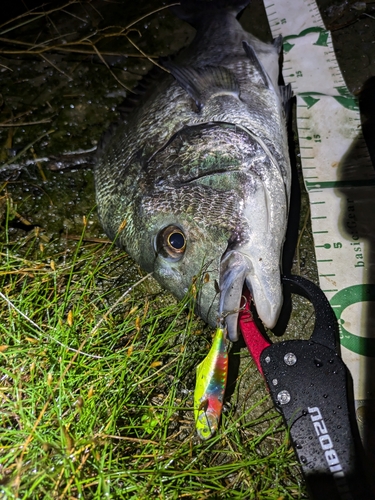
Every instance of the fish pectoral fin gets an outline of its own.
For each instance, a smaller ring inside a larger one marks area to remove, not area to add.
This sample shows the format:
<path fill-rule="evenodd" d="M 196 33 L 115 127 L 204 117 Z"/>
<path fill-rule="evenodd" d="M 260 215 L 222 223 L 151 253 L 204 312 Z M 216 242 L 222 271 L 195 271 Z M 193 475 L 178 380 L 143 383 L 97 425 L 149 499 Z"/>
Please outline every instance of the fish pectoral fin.
<path fill-rule="evenodd" d="M 232 94 L 239 96 L 239 86 L 235 76 L 231 71 L 226 68 L 219 66 L 206 66 L 203 68 L 197 68 L 180 66 L 168 61 L 165 66 L 183 89 L 193 98 L 199 111 L 202 109 L 208 99 L 216 94 Z"/>
<path fill-rule="evenodd" d="M 287 120 L 289 118 L 291 110 L 291 100 L 293 96 L 292 88 L 290 83 L 287 85 L 283 85 L 279 86 L 279 89 L 281 97 L 282 104 L 284 109 Z"/>
<path fill-rule="evenodd" d="M 280 55 L 282 49 L 283 43 L 283 37 L 280 33 L 280 35 L 273 39 L 273 45 L 276 49 L 278 54 Z"/>
<path fill-rule="evenodd" d="M 248 42 L 244 41 L 243 42 L 243 47 L 246 54 L 249 59 L 258 72 L 266 88 L 272 89 L 273 87 L 272 83 L 269 76 L 263 66 L 254 49 Z"/>

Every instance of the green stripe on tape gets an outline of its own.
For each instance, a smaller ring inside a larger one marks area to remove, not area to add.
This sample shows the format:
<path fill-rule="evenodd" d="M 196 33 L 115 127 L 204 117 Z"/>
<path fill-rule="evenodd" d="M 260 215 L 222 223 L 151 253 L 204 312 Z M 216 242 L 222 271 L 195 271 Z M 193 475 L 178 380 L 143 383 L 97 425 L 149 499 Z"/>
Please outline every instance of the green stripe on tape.
<path fill-rule="evenodd" d="M 341 345 L 353 352 L 361 355 L 375 357 L 375 338 L 368 338 L 353 334 L 345 329 L 345 321 L 341 318 L 343 311 L 349 306 L 361 302 L 375 301 L 375 285 L 371 284 L 364 284 L 362 285 L 354 285 L 341 290 L 330 299 L 330 303 L 335 313 L 339 323 Z"/>

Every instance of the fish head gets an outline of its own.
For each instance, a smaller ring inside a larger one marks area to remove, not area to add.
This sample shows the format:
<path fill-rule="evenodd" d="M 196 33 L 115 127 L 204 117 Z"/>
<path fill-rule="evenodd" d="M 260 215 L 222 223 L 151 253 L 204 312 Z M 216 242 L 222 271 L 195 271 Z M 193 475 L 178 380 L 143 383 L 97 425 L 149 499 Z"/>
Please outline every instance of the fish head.
<path fill-rule="evenodd" d="M 191 287 L 195 299 L 195 308 L 198 315 L 211 325 L 215 325 L 218 317 L 219 297 L 219 278 L 221 258 L 227 247 L 227 236 L 226 231 L 213 226 L 207 221 L 205 226 L 196 221 L 183 210 L 184 203 L 188 203 L 195 210 L 200 211 L 204 209 L 199 201 L 199 196 L 206 195 L 204 191 L 196 187 L 185 190 L 179 190 L 180 199 L 174 202 L 170 199 L 172 203 L 170 208 L 157 209 L 154 196 L 142 199 L 142 208 L 148 215 L 144 228 L 144 232 L 147 236 L 138 248 L 134 248 L 139 263 L 142 268 L 153 273 L 154 278 L 166 289 L 179 299 L 183 298 Z M 185 201 L 185 197 L 189 197 L 189 201 Z"/>
<path fill-rule="evenodd" d="M 238 339 L 237 322 L 243 286 L 247 286 L 252 294 L 260 317 L 267 327 L 271 327 L 276 323 L 282 304 L 282 295 L 280 277 L 280 256 L 285 233 L 288 200 L 284 177 L 262 146 L 248 133 L 233 125 L 218 123 L 208 123 L 184 128 L 174 135 L 170 140 L 150 156 L 143 153 L 147 160 L 141 161 L 138 153 L 138 167 L 133 169 L 134 176 L 124 189 L 119 186 L 119 200 L 113 207 L 112 218 L 122 229 L 117 235 L 117 241 L 145 270 L 152 273 L 159 283 L 178 298 L 182 298 L 194 281 L 197 289 L 196 313 L 214 327 L 222 316 L 226 317 L 229 338 L 234 341 Z"/>
<path fill-rule="evenodd" d="M 235 215 L 239 201 L 236 193 L 228 189 L 230 183 L 227 162 L 233 163 L 233 159 L 225 156 L 212 145 L 211 127 L 187 127 L 174 136 L 166 145 L 150 156 L 145 152 L 146 161 L 139 160 L 139 165 L 133 169 L 134 177 L 132 182 L 126 181 L 123 188 L 119 188 L 122 201 L 113 206 L 111 221 L 116 221 L 121 230 L 117 232 L 116 242 L 124 248 L 145 271 L 152 272 L 154 278 L 180 300 L 194 284 L 196 313 L 212 326 L 217 324 L 219 309 L 219 282 L 221 259 L 227 249 L 229 240 L 239 222 Z M 113 227 L 112 235 L 117 231 Z M 219 183 L 222 189 L 216 188 Z"/>

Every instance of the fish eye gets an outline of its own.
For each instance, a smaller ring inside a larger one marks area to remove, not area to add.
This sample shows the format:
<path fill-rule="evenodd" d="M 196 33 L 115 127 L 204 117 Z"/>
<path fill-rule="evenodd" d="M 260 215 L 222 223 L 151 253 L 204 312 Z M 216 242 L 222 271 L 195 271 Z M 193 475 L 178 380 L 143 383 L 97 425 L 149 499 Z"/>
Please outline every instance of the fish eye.
<path fill-rule="evenodd" d="M 182 257 L 185 251 L 186 247 L 186 238 L 182 230 L 176 226 L 172 225 L 167 227 L 160 231 L 157 237 L 157 251 L 164 257 L 169 258 L 178 259 Z"/>

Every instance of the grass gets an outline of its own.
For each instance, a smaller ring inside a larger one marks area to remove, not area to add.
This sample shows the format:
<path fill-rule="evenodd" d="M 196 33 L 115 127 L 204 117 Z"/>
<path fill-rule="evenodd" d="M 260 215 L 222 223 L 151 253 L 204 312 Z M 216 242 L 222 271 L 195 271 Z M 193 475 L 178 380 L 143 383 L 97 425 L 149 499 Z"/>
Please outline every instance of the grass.
<path fill-rule="evenodd" d="M 40 164 L 20 174 L 21 168 L 14 163 L 20 159 L 91 147 L 112 118 L 111 108 L 122 99 L 119 87 L 134 86 L 156 55 L 166 55 L 179 49 L 187 35 L 155 0 L 153 9 L 137 13 L 129 3 L 133 22 L 118 26 L 102 19 L 117 19 L 116 2 L 102 2 L 102 12 L 96 12 L 93 3 L 74 0 L 31 12 L 0 26 L 4 46 L 0 55 L 3 79 L 0 139 L 2 143 L 0 175 L 5 175 L 0 197 L 0 498 L 13 499 L 237 499 L 305 499 L 305 490 L 280 417 L 273 409 L 260 377 L 249 380 L 248 373 L 255 368 L 244 349 L 231 355 L 241 359 L 236 383 L 228 395 L 219 432 L 205 443 L 197 438 L 194 427 L 193 400 L 196 367 L 208 353 L 213 332 L 191 312 L 194 289 L 179 303 L 162 291 L 149 276 L 145 276 L 125 254 L 101 238 L 95 211 L 88 213 L 94 190 L 89 171 L 67 172 L 61 175 L 42 170 Z M 163 9 L 160 19 L 148 20 L 151 10 L 159 12 Z M 128 60 L 109 59 L 127 54 Z M 19 152 L 17 157 L 7 155 L 13 149 Z M 83 33 L 78 26 L 86 19 Z"/>
<path fill-rule="evenodd" d="M 179 303 L 165 297 L 148 276 L 122 280 L 123 266 L 129 267 L 129 258 L 111 245 L 84 241 L 89 215 L 83 219 L 81 239 L 72 243 L 74 250 L 68 257 L 54 253 L 54 247 L 40 240 L 39 234 L 16 242 L 9 241 L 8 224 L 16 212 L 8 194 L 3 212 L 0 275 L 0 391 L 1 396 L 0 495 L 8 499 L 90 498 L 169 499 L 240 498 L 261 499 L 301 498 L 303 491 L 291 451 L 276 412 L 262 409 L 263 400 L 258 398 L 244 412 L 232 407 L 225 411 L 219 433 L 207 442 L 199 441 L 194 431 L 193 398 L 195 367 L 209 351 L 211 332 L 190 311 L 192 291 Z"/>

